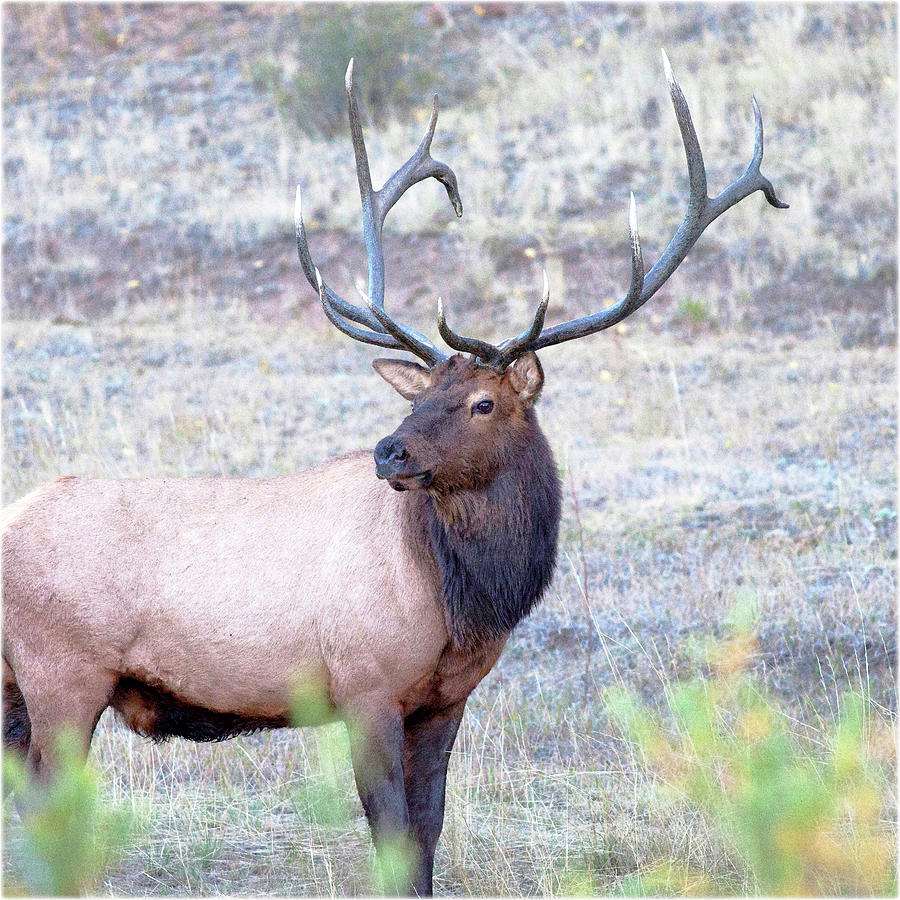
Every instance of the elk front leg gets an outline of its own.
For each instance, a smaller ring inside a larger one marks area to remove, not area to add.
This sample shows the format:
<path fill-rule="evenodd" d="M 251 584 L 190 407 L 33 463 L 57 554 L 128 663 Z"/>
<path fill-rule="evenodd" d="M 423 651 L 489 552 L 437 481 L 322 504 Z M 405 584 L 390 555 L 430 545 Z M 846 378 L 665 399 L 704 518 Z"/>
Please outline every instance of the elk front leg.
<path fill-rule="evenodd" d="M 348 715 L 345 719 L 350 737 L 351 755 L 357 789 L 369 824 L 379 863 L 382 868 L 386 892 L 395 895 L 409 889 L 406 880 L 410 865 L 415 869 L 415 861 L 404 858 L 413 851 L 409 830 L 410 823 L 403 778 L 403 721 L 399 712 L 390 712 L 378 717 Z"/>
<path fill-rule="evenodd" d="M 404 768 L 406 796 L 412 834 L 418 849 L 418 864 L 413 874 L 412 887 L 417 896 L 431 896 L 433 892 L 433 872 L 435 849 L 443 826 L 446 776 L 451 752 L 462 717 L 466 700 L 436 713 L 420 711 L 407 718 L 405 725 Z"/>

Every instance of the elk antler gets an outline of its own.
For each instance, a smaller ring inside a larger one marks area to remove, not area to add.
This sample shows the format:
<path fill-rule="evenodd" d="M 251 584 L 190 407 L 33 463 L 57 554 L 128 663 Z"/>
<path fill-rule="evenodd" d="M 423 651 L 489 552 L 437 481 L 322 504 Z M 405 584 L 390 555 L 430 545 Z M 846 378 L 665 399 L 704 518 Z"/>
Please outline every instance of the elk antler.
<path fill-rule="evenodd" d="M 472 354 L 479 362 L 502 371 L 524 353 L 592 334 L 619 323 L 649 300 L 675 271 L 708 225 L 731 207 L 759 189 L 772 207 L 789 208 L 777 198 L 772 184 L 759 172 L 763 154 L 763 124 L 756 98 L 752 98 L 755 128 L 753 156 L 744 174 L 714 198 L 707 197 L 707 180 L 702 154 L 686 100 L 671 71 L 668 58 L 662 50 L 663 63 L 687 159 L 689 179 L 689 198 L 684 220 L 654 266 L 645 276 L 633 193 L 630 199 L 629 228 L 632 263 L 631 283 L 627 294 L 611 307 L 543 330 L 544 319 L 549 300 L 549 287 L 545 271 L 542 298 L 529 328 L 496 346 L 479 339 L 457 335 L 447 324 L 441 298 L 438 302 L 438 328 L 443 339 L 451 349 Z M 432 160 L 429 152 L 437 121 L 437 94 L 427 132 L 413 156 L 377 191 L 373 191 L 357 104 L 352 92 L 353 60 L 346 75 L 350 122 L 362 204 L 369 273 L 367 309 L 349 304 L 324 283 L 310 256 L 302 216 L 300 191 L 297 187 L 295 214 L 298 251 L 304 272 L 311 285 L 318 291 L 326 316 L 339 330 L 358 340 L 375 345 L 412 352 L 432 366 L 447 358 L 426 337 L 395 321 L 384 310 L 384 267 L 381 240 L 383 222 L 389 210 L 410 186 L 430 176 L 444 183 L 458 217 L 463 214 L 455 175 L 448 165 Z"/>
<path fill-rule="evenodd" d="M 672 73 L 668 58 L 662 50 L 663 63 L 687 159 L 690 189 L 688 206 L 682 223 L 656 263 L 645 276 L 637 226 L 635 202 L 631 194 L 629 229 L 632 257 L 632 278 L 628 293 L 613 306 L 596 313 L 553 326 L 543 331 L 542 326 L 548 299 L 545 274 L 545 291 L 530 328 L 496 346 L 457 335 L 447 326 L 441 309 L 438 316 L 441 335 L 449 346 L 473 353 L 484 363 L 503 370 L 523 353 L 592 334 L 615 325 L 637 310 L 659 290 L 681 263 L 707 226 L 727 210 L 757 190 L 761 190 L 770 205 L 782 209 L 789 207 L 777 198 L 773 186 L 760 172 L 763 150 L 763 124 L 756 98 L 752 98 L 755 126 L 753 156 L 744 174 L 714 198 L 707 197 L 707 178 L 700 147 L 686 100 Z"/>
<path fill-rule="evenodd" d="M 417 182 L 433 176 L 444 185 L 458 217 L 462 215 L 462 206 L 455 175 L 450 167 L 431 158 L 430 147 L 437 123 L 438 99 L 434 94 L 432 114 L 426 134 L 413 154 L 388 180 L 378 192 L 373 189 L 358 107 L 353 91 L 353 62 L 351 58 L 344 81 L 348 97 L 350 125 L 363 213 L 363 227 L 368 263 L 368 290 L 366 308 L 353 305 L 342 298 L 323 281 L 311 258 L 302 216 L 302 204 L 300 186 L 296 190 L 295 221 L 298 254 L 306 278 L 319 295 L 326 316 L 339 330 L 357 340 L 383 347 L 411 352 L 432 366 L 447 358 L 428 338 L 392 319 L 384 309 L 385 280 L 382 229 L 386 215 L 404 192 Z"/>

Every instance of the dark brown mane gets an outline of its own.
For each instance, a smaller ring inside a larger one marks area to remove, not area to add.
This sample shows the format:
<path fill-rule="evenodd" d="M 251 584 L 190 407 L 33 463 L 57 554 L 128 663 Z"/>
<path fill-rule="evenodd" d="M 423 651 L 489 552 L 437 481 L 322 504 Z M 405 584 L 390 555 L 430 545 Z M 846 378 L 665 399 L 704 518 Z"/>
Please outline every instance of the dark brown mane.
<path fill-rule="evenodd" d="M 538 426 L 533 409 L 526 412 L 527 440 L 512 449 L 503 472 L 482 489 L 455 492 L 447 497 L 430 497 L 425 505 L 425 526 L 441 576 L 447 626 L 455 646 L 469 647 L 508 635 L 520 620 L 530 613 L 549 583 L 554 570 L 561 503 L 560 483 L 550 448 Z"/>

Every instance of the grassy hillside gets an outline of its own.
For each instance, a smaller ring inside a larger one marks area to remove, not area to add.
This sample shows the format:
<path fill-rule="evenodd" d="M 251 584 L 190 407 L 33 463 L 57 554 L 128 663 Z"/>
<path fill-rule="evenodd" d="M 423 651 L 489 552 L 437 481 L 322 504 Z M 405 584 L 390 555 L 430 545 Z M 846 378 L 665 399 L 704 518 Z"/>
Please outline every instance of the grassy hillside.
<path fill-rule="evenodd" d="M 285 473 L 344 450 L 372 446 L 404 416 L 406 406 L 370 369 L 376 353 L 334 332 L 299 271 L 291 221 L 295 183 L 303 188 L 312 252 L 327 279 L 349 299 L 365 269 L 352 156 L 340 91 L 347 56 L 355 54 L 374 179 L 379 184 L 411 152 L 425 126 L 432 88 L 443 102 L 433 153 L 456 170 L 466 214 L 456 221 L 440 185 L 418 185 L 389 216 L 386 240 L 389 308 L 435 338 L 435 299 L 441 293 L 459 330 L 495 340 L 519 331 L 539 295 L 541 265 L 552 279 L 551 323 L 598 308 L 623 293 L 628 280 L 627 199 L 635 192 L 647 262 L 653 262 L 681 220 L 687 192 L 685 164 L 658 53 L 664 46 L 690 103 L 714 194 L 744 170 L 752 149 L 751 93 L 757 96 L 766 126 L 765 173 L 792 208 L 774 211 L 757 193 L 713 224 L 671 282 L 625 328 L 544 351 L 547 385 L 538 411 L 566 484 L 557 574 L 544 604 L 515 632 L 499 664 L 471 698 L 452 768 L 435 884 L 441 893 L 493 895 L 621 890 L 657 859 L 676 859 L 740 893 L 762 890 L 726 833 L 682 794 L 668 792 L 611 720 L 601 698 L 607 686 L 629 687 L 660 710 L 680 682 L 708 671 L 703 649 L 741 601 L 757 610 L 750 670 L 789 719 L 798 747 L 819 753 L 850 689 L 865 693 L 875 735 L 893 728 L 896 714 L 896 9 L 889 5 L 626 5 L 438 4 L 397 7 L 251 5 L 4 6 L 3 503 L 60 473 L 131 476 Z M 101 888 L 107 894 L 345 894 L 367 890 L 369 842 L 345 754 L 330 763 L 348 815 L 327 823 L 315 815 L 307 795 L 340 731 L 272 732 L 213 746 L 146 744 L 104 716 L 93 749 L 109 798 L 138 808 L 145 824 Z M 14 815 L 5 827 L 4 879 L 21 879 L 22 831 Z M 893 742 L 872 742 L 872 762 L 896 781 Z M 896 830 L 893 788 L 880 801 L 876 827 L 889 838 Z"/>

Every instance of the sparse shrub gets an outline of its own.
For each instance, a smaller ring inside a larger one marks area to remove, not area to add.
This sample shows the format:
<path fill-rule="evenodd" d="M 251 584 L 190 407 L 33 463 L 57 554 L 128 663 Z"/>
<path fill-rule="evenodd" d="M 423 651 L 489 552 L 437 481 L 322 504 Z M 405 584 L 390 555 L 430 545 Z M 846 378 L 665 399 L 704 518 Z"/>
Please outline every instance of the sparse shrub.
<path fill-rule="evenodd" d="M 6 846 L 6 853 L 18 857 L 15 861 L 21 883 L 4 880 L 4 894 L 71 896 L 95 891 L 105 870 L 123 851 L 132 823 L 130 812 L 110 805 L 103 795 L 98 777 L 92 766 L 84 764 L 73 734 L 63 732 L 58 741 L 59 772 L 46 784 L 33 778 L 19 755 L 12 752 L 3 752 L 3 780 L 5 813 L 9 811 L 8 795 L 13 794 L 23 817 L 23 841 L 21 848 Z"/>
<path fill-rule="evenodd" d="M 285 121 L 305 132 L 316 132 L 328 136 L 344 131 L 346 100 L 344 77 L 349 58 L 355 58 L 357 71 L 364 73 L 355 86 L 362 107 L 380 126 L 389 112 L 421 107 L 431 82 L 430 67 L 422 64 L 430 32 L 419 23 L 420 9 L 412 4 L 349 4 L 337 8 L 331 4 L 315 5 L 301 13 L 302 17 L 287 44 L 297 64 L 293 73 L 272 58 L 257 61 L 250 73 L 257 87 L 271 92 L 280 113 Z"/>
<path fill-rule="evenodd" d="M 709 306 L 705 300 L 686 297 L 679 301 L 676 313 L 674 318 L 676 322 L 699 328 L 710 323 L 712 316 Z"/>
<path fill-rule="evenodd" d="M 748 633 L 739 633 L 712 652 L 714 677 L 690 682 L 669 693 L 666 714 L 661 717 L 649 711 L 635 696 L 618 689 L 607 691 L 606 706 L 630 738 L 636 742 L 646 764 L 663 781 L 700 810 L 731 844 L 751 883 L 762 895 L 893 895 L 897 890 L 895 844 L 879 820 L 890 813 L 884 764 L 893 759 L 893 744 L 888 724 L 879 719 L 863 695 L 848 692 L 843 699 L 841 716 L 821 738 L 822 752 L 804 751 L 790 731 L 787 717 L 761 693 L 758 683 L 742 671 L 755 646 Z M 629 895 L 737 893 L 743 885 L 713 878 L 678 859 L 662 859 L 624 881 L 623 891 Z"/>
<path fill-rule="evenodd" d="M 406 884 L 413 867 L 416 851 L 411 842 L 406 839 L 398 837 L 382 845 L 379 854 L 373 858 L 371 866 L 371 877 L 374 890 L 377 894 L 387 896 L 403 896 L 406 890 Z"/>

